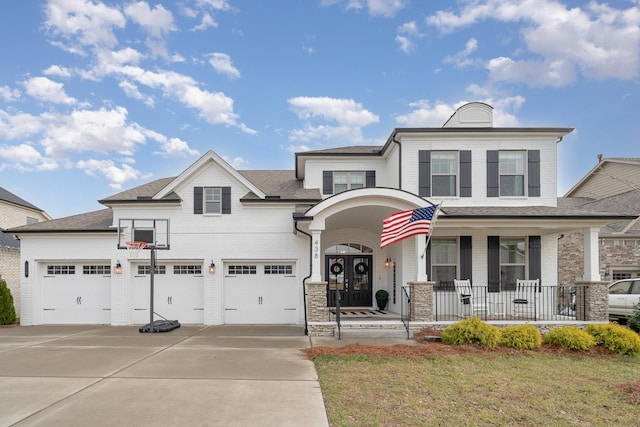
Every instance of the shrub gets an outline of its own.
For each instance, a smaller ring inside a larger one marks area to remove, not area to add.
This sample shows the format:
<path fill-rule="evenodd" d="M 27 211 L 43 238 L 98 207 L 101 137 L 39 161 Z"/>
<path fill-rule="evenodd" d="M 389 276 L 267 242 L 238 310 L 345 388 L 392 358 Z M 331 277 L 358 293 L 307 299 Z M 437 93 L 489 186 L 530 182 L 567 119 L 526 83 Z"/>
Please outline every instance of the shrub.
<path fill-rule="evenodd" d="M 569 350 L 587 351 L 596 345 L 594 338 L 586 332 L 575 326 L 563 326 L 552 330 L 545 335 L 543 339 L 544 343 L 556 345 Z"/>
<path fill-rule="evenodd" d="M 16 323 L 16 314 L 12 295 L 4 280 L 0 278 L 0 325 L 10 325 Z"/>
<path fill-rule="evenodd" d="M 542 336 L 538 328 L 531 325 L 518 325 L 516 326 L 508 326 L 501 329 L 501 335 L 500 344 L 507 347 L 518 349 L 534 350 L 540 347 L 542 343 Z"/>
<path fill-rule="evenodd" d="M 633 307 L 632 315 L 630 317 L 627 321 L 627 326 L 633 331 L 640 334 L 640 303 L 636 303 Z"/>
<path fill-rule="evenodd" d="M 478 317 L 471 317 L 450 326 L 445 329 L 442 334 L 442 343 L 457 345 L 464 344 L 472 344 L 487 347 L 495 347 L 498 343 L 500 339 L 500 331 L 497 327 L 483 322 Z"/>
<path fill-rule="evenodd" d="M 597 344 L 602 346 L 618 354 L 629 355 L 640 355 L 640 336 L 635 332 L 618 324 L 610 323 L 608 324 L 591 324 L 586 327 L 586 332 L 593 336 Z"/>
<path fill-rule="evenodd" d="M 375 298 L 381 300 L 386 300 L 389 298 L 389 294 L 386 290 L 382 289 L 379 289 L 375 294 Z"/>

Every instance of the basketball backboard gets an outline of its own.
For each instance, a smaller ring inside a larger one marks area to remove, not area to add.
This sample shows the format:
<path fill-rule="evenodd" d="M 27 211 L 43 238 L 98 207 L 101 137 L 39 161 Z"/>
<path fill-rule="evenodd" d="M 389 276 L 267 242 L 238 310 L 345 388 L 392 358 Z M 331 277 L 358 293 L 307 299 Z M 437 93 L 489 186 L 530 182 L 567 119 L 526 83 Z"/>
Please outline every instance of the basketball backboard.
<path fill-rule="evenodd" d="M 144 242 L 147 244 L 146 249 L 153 249 L 166 250 L 170 249 L 170 236 L 169 219 L 119 219 L 118 226 L 118 249 L 128 249 L 127 242 Z"/>

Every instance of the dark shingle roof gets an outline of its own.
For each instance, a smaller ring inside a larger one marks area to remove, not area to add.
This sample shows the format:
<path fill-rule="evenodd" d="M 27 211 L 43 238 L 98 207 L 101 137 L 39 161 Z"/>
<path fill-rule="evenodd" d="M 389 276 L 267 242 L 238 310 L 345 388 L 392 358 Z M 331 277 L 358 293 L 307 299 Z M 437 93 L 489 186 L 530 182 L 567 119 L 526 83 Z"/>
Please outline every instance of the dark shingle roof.
<path fill-rule="evenodd" d="M 315 200 L 320 201 L 322 198 L 319 189 L 303 189 L 303 182 L 295 178 L 294 171 L 290 170 L 239 170 L 238 172 L 262 191 L 266 195 L 268 199 L 278 198 L 282 200 Z M 260 200 L 252 192 L 243 197 L 243 200 Z"/>
<path fill-rule="evenodd" d="M 614 212 L 606 212 L 577 208 L 565 207 L 533 206 L 511 207 L 482 206 L 472 207 L 450 207 L 444 206 L 441 211 L 450 218 L 456 217 L 501 218 L 499 217 L 537 218 L 611 218 L 620 220 L 631 219 L 635 216 Z"/>
<path fill-rule="evenodd" d="M 106 204 L 113 203 L 137 201 L 143 200 L 147 201 L 174 180 L 177 177 L 169 177 L 165 178 L 162 178 L 124 191 L 100 200 L 99 203 Z M 180 198 L 173 191 L 161 199 L 163 201 L 180 201 Z"/>
<path fill-rule="evenodd" d="M 113 219 L 113 211 L 109 208 L 100 210 L 53 220 L 45 221 L 13 228 L 9 229 L 8 232 L 21 233 L 54 232 L 117 232 L 116 228 L 112 227 Z"/>
<path fill-rule="evenodd" d="M 44 212 L 43 210 L 28 202 L 5 189 L 0 186 L 0 199 L 7 202 L 25 207 L 35 210 L 39 211 Z"/>
<path fill-rule="evenodd" d="M 296 154 L 301 156 L 308 155 L 316 155 L 320 154 L 324 155 L 328 154 L 353 155 L 378 155 L 382 152 L 383 146 L 343 146 L 345 147 L 340 147 L 317 150 L 313 150 L 296 153 Z"/>
<path fill-rule="evenodd" d="M 12 234 L 3 232 L 6 231 L 0 227 L 0 247 L 4 248 L 15 249 L 19 249 L 20 247 L 20 243 Z"/>

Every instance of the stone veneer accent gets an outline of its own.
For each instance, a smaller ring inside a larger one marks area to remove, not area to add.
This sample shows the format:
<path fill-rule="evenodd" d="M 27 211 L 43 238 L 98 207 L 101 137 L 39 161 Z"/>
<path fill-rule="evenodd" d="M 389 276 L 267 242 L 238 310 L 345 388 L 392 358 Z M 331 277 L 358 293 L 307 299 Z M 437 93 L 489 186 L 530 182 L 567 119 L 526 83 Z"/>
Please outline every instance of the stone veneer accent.
<path fill-rule="evenodd" d="M 608 322 L 608 288 L 609 282 L 597 281 L 599 282 L 576 282 L 576 318 L 581 320 L 597 322 Z"/>
<path fill-rule="evenodd" d="M 337 326 L 336 322 L 328 322 L 327 293 L 327 282 L 306 282 L 307 327 L 309 336 L 334 336 L 334 332 Z"/>
<path fill-rule="evenodd" d="M 411 308 L 411 316 L 410 321 L 414 322 L 426 322 L 433 321 L 433 299 L 435 282 L 431 281 L 426 281 L 424 282 L 409 282 L 411 300 L 410 304 Z"/>

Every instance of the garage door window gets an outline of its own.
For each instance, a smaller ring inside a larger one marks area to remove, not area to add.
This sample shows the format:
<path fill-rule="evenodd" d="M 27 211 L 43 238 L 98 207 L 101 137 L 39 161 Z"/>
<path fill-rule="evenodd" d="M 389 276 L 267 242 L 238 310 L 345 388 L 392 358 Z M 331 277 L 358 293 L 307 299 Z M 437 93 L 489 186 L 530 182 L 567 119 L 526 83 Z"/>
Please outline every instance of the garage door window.
<path fill-rule="evenodd" d="M 202 274 L 202 266 L 200 265 L 174 265 L 174 268 L 173 273 L 176 275 L 198 275 Z"/>
<path fill-rule="evenodd" d="M 138 268 L 138 274 L 141 275 L 146 275 L 150 274 L 151 269 L 150 265 L 139 265 Z M 155 274 L 166 274 L 166 266 L 162 265 L 158 266 L 156 266 L 155 270 Z"/>
<path fill-rule="evenodd" d="M 264 268 L 264 274 L 267 275 L 292 275 L 292 265 L 265 265 Z"/>
<path fill-rule="evenodd" d="M 83 274 L 86 275 L 107 275 L 111 274 L 111 266 L 109 265 L 84 265 L 83 268 Z"/>
<path fill-rule="evenodd" d="M 75 266 L 73 265 L 51 265 L 47 266 L 47 274 L 52 275 L 74 275 L 75 273 Z"/>
<path fill-rule="evenodd" d="M 257 269 L 256 265 L 232 265 L 228 266 L 228 273 L 231 275 L 254 275 L 257 273 Z"/>

